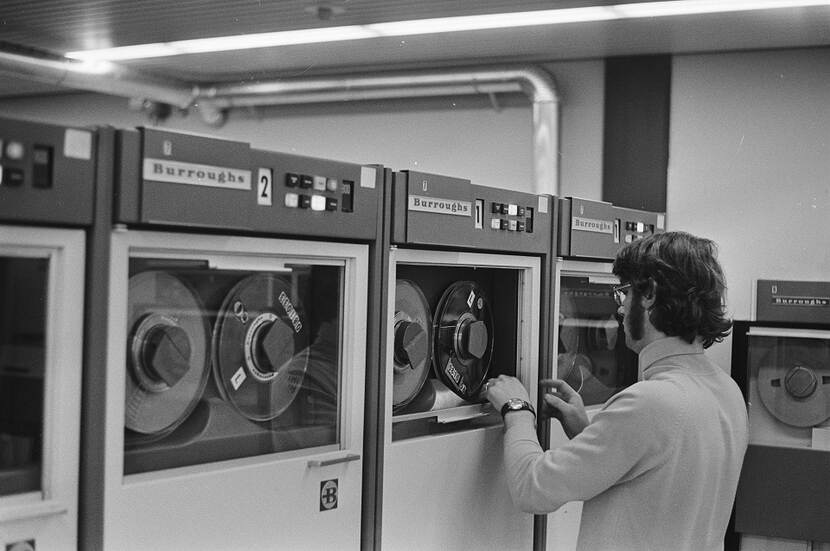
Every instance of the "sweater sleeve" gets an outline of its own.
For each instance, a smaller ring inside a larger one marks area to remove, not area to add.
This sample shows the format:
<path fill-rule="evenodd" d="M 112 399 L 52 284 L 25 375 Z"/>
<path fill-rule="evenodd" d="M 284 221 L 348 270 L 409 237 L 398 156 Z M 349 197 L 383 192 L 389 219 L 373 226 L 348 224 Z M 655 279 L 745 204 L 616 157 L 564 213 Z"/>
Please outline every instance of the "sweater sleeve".
<path fill-rule="evenodd" d="M 664 461 L 677 427 L 677 417 L 667 398 L 658 391 L 643 391 L 643 385 L 634 385 L 616 395 L 596 414 L 591 422 L 581 433 L 564 445 L 547 451 L 541 449 L 533 426 L 529 423 L 513 424 L 506 431 L 504 441 L 505 466 L 513 502 L 523 511 L 539 514 L 552 512 L 568 502 L 590 499 L 619 482 L 631 479 Z"/>

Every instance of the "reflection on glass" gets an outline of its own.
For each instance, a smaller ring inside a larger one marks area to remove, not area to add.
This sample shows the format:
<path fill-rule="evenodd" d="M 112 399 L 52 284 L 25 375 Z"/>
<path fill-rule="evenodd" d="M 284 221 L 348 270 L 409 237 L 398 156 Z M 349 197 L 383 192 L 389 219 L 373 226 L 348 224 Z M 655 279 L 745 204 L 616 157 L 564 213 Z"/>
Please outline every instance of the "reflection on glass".
<path fill-rule="evenodd" d="M 0 369 L 0 496 L 39 490 L 41 486 L 41 469 L 44 419 L 43 414 L 45 347 L 48 259 L 0 257 Z"/>
<path fill-rule="evenodd" d="M 292 264 L 277 272 L 210 269 L 208 262 L 132 259 L 129 284 L 125 434 L 125 474 L 136 473 L 339 443 L 343 267 Z"/>
<path fill-rule="evenodd" d="M 617 316 L 617 306 L 613 296 L 612 284 L 592 283 L 587 277 L 563 276 L 561 282 L 559 317 L 559 336 L 557 366 L 558 376 L 566 381 L 580 393 L 585 405 L 601 404 L 618 391 L 636 382 L 637 372 L 637 356 L 626 347 L 623 326 Z"/>

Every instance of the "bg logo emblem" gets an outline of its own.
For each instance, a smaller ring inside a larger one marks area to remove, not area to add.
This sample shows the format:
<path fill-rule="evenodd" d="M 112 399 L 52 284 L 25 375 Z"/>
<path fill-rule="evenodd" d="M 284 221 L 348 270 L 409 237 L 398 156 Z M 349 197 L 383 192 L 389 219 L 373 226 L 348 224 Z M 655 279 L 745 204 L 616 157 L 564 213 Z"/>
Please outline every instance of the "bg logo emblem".
<path fill-rule="evenodd" d="M 321 481 L 320 492 L 320 511 L 331 510 L 337 508 L 338 502 L 338 479 L 333 479 L 329 480 Z"/>

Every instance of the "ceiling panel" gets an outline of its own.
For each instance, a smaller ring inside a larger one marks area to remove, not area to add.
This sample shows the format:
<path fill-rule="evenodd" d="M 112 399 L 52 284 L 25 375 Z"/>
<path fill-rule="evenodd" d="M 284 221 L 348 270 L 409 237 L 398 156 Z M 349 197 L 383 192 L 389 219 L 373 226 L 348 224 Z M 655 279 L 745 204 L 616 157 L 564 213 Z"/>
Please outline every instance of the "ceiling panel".
<path fill-rule="evenodd" d="M 149 75 L 193 83 L 238 81 L 399 68 L 520 61 L 532 62 L 656 53 L 681 53 L 830 45 L 830 6 L 811 8 L 789 8 L 749 14 L 727 13 L 704 16 L 667 17 L 632 20 L 387 38 L 159 58 L 122 62 L 125 66 Z M 333 0 L 327 3 L 329 18 L 320 18 L 315 10 L 320 5 L 304 0 L 5 0 L 0 3 L 0 50 L 52 55 L 83 49 L 240 34 L 472 14 L 616 4 L 621 2 L 602 0 L 542 1 L 532 0 L 430 0 L 415 2 L 400 0 Z M 61 88 L 54 83 L 43 85 L 7 74 L 0 67 L 0 96 L 55 92 Z"/>

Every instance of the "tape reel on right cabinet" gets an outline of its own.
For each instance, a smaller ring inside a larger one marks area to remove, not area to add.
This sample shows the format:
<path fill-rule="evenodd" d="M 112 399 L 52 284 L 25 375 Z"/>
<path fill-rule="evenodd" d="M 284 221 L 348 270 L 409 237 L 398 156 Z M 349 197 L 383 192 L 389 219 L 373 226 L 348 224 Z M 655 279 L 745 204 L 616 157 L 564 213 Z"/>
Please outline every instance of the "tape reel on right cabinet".
<path fill-rule="evenodd" d="M 779 347 L 771 349 L 762 357 L 758 369 L 758 391 L 763 405 L 775 418 L 784 423 L 796 427 L 809 427 L 819 425 L 830 418 L 830 349 L 825 342 L 817 340 L 803 340 L 797 343 L 788 342 Z"/>

